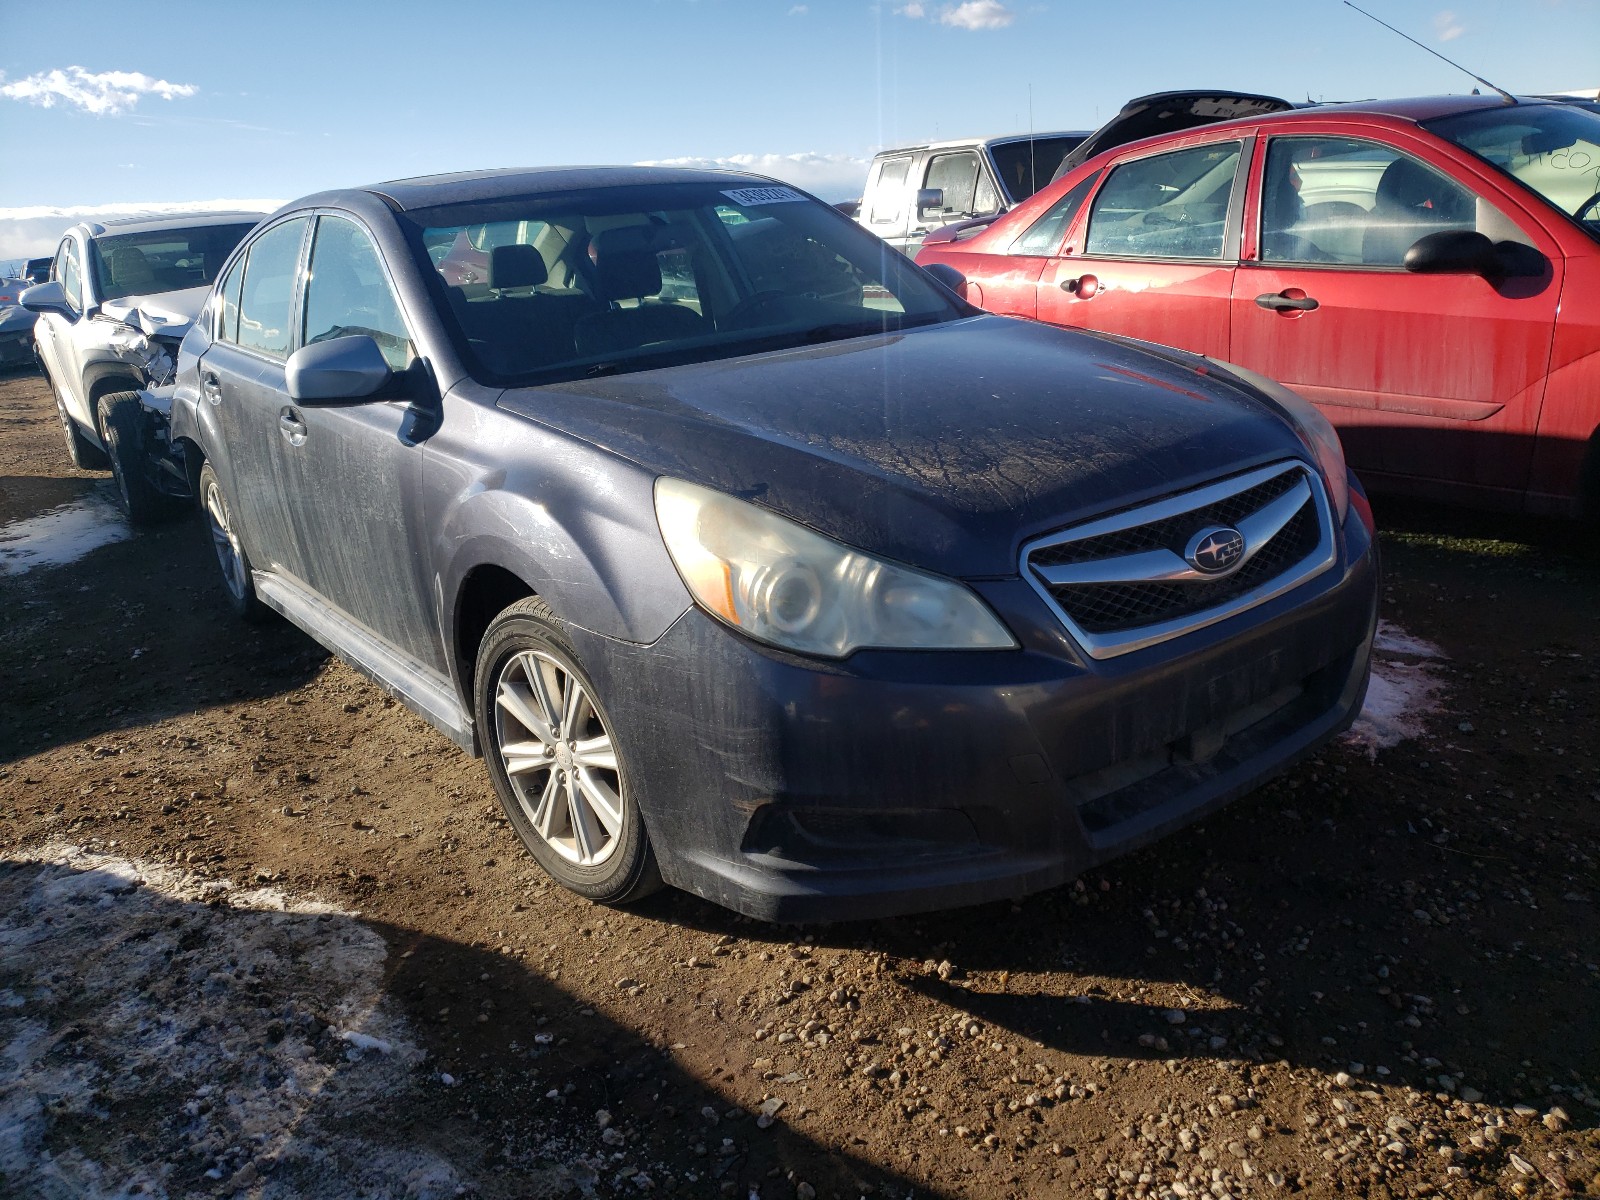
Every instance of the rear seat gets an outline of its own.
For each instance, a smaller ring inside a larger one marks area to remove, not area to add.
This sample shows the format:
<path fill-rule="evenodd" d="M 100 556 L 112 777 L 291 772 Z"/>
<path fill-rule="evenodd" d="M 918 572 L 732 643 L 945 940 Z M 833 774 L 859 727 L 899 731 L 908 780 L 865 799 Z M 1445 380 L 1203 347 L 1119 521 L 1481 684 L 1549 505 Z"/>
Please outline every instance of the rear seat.
<path fill-rule="evenodd" d="M 581 320 L 604 309 L 604 305 L 581 293 L 539 291 L 549 277 L 543 260 L 535 246 L 519 245 L 498 246 L 491 253 L 487 292 L 471 299 L 461 287 L 447 286 L 448 299 L 470 343 L 486 367 L 499 374 L 514 375 L 532 372 L 575 358 L 574 329 Z"/>

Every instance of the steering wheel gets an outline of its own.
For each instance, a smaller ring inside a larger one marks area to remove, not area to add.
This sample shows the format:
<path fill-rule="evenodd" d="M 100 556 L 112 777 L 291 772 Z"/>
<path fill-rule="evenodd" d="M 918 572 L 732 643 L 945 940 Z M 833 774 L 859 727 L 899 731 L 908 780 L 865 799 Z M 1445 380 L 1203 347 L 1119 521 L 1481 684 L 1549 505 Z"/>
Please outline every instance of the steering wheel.
<path fill-rule="evenodd" d="M 742 320 L 761 308 L 776 301 L 788 299 L 787 294 L 778 290 L 771 289 L 758 291 L 738 302 L 724 313 L 719 324 L 724 325 L 738 325 Z"/>
<path fill-rule="evenodd" d="M 1585 220 L 1584 214 L 1600 205 L 1600 192 L 1596 192 L 1587 199 L 1574 211 L 1574 218 L 1581 221 Z"/>

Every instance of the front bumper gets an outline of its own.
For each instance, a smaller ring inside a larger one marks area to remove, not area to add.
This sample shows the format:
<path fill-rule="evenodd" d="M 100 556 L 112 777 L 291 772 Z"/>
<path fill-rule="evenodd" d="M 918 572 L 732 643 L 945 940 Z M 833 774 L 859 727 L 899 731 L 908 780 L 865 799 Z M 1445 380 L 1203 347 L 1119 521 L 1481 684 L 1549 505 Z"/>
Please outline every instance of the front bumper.
<path fill-rule="evenodd" d="M 575 647 L 601 690 L 666 881 L 748 915 L 782 922 L 868 918 L 971 904 L 1047 889 L 1204 816 L 1318 748 L 1352 722 L 1363 701 L 1376 614 L 1377 566 L 1372 536 L 1352 509 L 1337 564 L 1292 591 L 1213 626 L 1137 652 L 1098 662 L 1079 653 L 1030 587 L 1019 579 L 975 585 L 1024 643 L 1013 652 L 860 652 L 842 663 L 821 663 L 757 646 L 693 608 L 650 648 L 624 645 L 572 628 Z"/>

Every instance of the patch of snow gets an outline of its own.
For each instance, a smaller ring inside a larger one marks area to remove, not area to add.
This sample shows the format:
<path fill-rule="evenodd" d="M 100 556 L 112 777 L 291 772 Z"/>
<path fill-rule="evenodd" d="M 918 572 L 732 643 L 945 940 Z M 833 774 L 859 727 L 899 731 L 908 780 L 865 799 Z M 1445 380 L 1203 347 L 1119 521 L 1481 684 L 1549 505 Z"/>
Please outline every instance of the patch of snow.
<path fill-rule="evenodd" d="M 415 1103 L 428 1074 L 407 1022 L 384 1003 L 386 944 L 375 930 L 332 906 L 262 889 L 247 891 L 168 867 L 55 845 L 0 858 L 0 1177 L 18 1195 L 89 1200 L 214 1194 L 209 1179 L 259 1200 L 345 1200 L 349 1196 L 443 1198 L 471 1186 L 447 1155 L 423 1145 L 387 1116 Z"/>
<path fill-rule="evenodd" d="M 132 530 L 106 490 L 98 490 L 80 499 L 32 517 L 0 526 L 0 576 L 22 574 L 38 566 L 56 566 L 74 562 L 98 547 L 132 537 Z"/>
<path fill-rule="evenodd" d="M 1366 749 L 1369 758 L 1375 759 L 1378 752 L 1420 736 L 1426 731 L 1428 718 L 1440 712 L 1447 687 L 1436 664 L 1448 657 L 1437 645 L 1411 635 L 1391 622 L 1380 620 L 1373 648 L 1372 672 L 1363 709 L 1345 737 L 1347 741 Z"/>
<path fill-rule="evenodd" d="M 1447 655 L 1435 644 L 1409 634 L 1397 625 L 1389 621 L 1380 619 L 1377 629 L 1373 647 L 1374 653 L 1398 654 L 1427 659 L 1448 659 Z"/>

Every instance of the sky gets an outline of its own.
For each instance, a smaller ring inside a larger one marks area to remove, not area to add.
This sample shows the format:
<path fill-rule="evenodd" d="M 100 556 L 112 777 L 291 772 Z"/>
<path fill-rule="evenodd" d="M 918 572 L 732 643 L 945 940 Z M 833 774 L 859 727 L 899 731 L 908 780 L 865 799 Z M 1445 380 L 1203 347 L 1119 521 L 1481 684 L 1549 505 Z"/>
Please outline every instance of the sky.
<path fill-rule="evenodd" d="M 494 0 L 276 1 L 0 0 L 0 259 L 50 253 L 62 229 L 85 216 L 208 205 L 259 207 L 328 188 L 462 169 L 553 164 L 660 162 L 739 166 L 777 176 L 833 201 L 858 195 L 875 149 L 925 139 L 1096 127 L 1134 95 L 1183 87 L 1231 88 L 1299 99 L 1337 100 L 1471 91 L 1472 80 L 1335 0 L 1138 0 Z M 1358 0 L 1371 12 L 1512 92 L 1559 91 L 1600 86 L 1600 0 Z"/>

